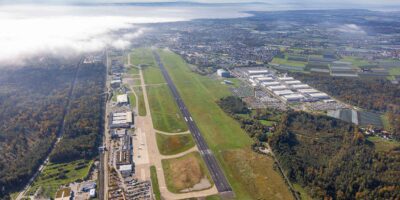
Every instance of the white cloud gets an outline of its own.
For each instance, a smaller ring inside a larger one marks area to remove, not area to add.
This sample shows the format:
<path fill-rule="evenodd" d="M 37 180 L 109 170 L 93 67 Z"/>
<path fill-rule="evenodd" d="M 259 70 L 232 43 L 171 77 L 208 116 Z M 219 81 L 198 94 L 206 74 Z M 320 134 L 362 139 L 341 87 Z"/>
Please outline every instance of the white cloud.
<path fill-rule="evenodd" d="M 356 34 L 366 34 L 366 32 L 359 26 L 355 24 L 346 24 L 342 25 L 334 29 L 335 30 L 343 33 Z"/>
<path fill-rule="evenodd" d="M 133 24 L 140 23 L 166 22 L 186 20 L 196 18 L 213 18 L 230 17 L 247 16 L 247 14 L 241 14 L 236 10 L 232 10 L 228 12 L 217 12 L 211 8 L 178 8 L 115 6 L 68 6 L 54 5 L 50 6 L 42 5 L 38 6 L 30 5 L 6 5 L 0 7 L 0 25 L 1 29 L 0 34 L 0 61 L 2 64 L 19 63 L 24 59 L 44 53 L 58 54 L 87 52 L 99 50 L 109 45 L 118 48 L 126 48 L 130 43 L 129 41 L 146 32 L 146 30 L 139 28 Z M 109 33 L 116 30 L 136 27 L 136 31 L 119 36 Z"/>

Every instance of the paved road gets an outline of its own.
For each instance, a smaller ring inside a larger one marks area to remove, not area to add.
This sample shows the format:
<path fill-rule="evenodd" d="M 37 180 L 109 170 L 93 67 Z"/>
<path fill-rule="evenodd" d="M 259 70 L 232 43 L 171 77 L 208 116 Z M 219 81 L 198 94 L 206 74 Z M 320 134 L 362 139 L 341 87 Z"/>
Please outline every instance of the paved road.
<path fill-rule="evenodd" d="M 78 73 L 81 65 L 83 63 L 84 57 L 81 57 L 77 65 L 77 68 L 74 75 L 71 85 L 69 89 L 68 96 L 62 115 L 62 117 L 59 123 L 59 127 L 56 134 L 57 138 L 51 146 L 47 153 L 46 158 L 43 162 L 39 167 L 37 171 L 33 175 L 28 182 L 24 188 L 23 191 L 20 192 L 16 198 L 16 200 L 19 200 L 25 197 L 25 195 L 28 191 L 32 185 L 34 181 L 40 174 L 48 163 L 50 156 L 50 155 L 53 150 L 61 140 L 63 135 L 65 124 L 65 120 L 66 116 L 70 109 L 71 105 L 72 94 L 74 90 L 78 77 Z"/>
<path fill-rule="evenodd" d="M 229 192 L 233 192 L 226 178 L 215 157 L 209 149 L 196 124 L 180 96 L 177 89 L 174 84 L 166 69 L 160 59 L 158 53 L 153 52 L 155 58 L 168 85 L 185 120 L 188 126 L 190 131 L 195 139 L 196 143 L 201 154 L 210 172 L 212 178 L 217 188 L 218 192 L 223 193 Z"/>

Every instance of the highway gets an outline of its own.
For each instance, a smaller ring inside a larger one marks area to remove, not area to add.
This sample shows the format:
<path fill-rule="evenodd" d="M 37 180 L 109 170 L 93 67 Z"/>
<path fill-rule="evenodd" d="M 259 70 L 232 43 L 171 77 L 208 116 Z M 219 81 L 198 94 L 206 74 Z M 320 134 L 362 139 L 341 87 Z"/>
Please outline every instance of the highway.
<path fill-rule="evenodd" d="M 174 84 L 166 69 L 161 61 L 159 56 L 157 52 L 153 51 L 154 56 L 169 87 L 182 114 L 191 133 L 195 139 L 197 145 L 201 155 L 203 158 L 207 166 L 213 180 L 219 193 L 233 193 L 232 189 L 229 184 L 226 178 L 215 157 L 211 151 L 208 147 L 206 142 L 202 136 L 196 124 L 180 96 L 177 89 Z"/>

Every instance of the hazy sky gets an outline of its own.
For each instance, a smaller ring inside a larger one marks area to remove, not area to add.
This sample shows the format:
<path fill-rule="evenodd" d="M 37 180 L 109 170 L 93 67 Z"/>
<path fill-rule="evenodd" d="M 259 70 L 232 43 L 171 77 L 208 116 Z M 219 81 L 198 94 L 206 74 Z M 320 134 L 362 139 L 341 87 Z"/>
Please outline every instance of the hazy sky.
<path fill-rule="evenodd" d="M 160 2 L 183 1 L 188 1 L 210 3 L 229 3 L 238 2 L 236 3 L 243 2 L 262 2 L 274 4 L 287 4 L 308 5 L 334 5 L 338 6 L 340 5 L 344 7 L 346 6 L 350 6 L 352 7 L 357 5 L 362 6 L 368 5 L 373 6 L 395 5 L 400 6 L 400 0 L 0 0 L 1 3 L 39 3 L 37 2 L 46 3 L 98 3 L 133 2 Z"/>
<path fill-rule="evenodd" d="M 149 30 L 139 29 L 133 32 L 119 37 L 109 33 L 123 28 L 135 27 L 134 23 L 164 22 L 188 20 L 202 18 L 224 18 L 249 16 L 241 11 L 257 10 L 269 10 L 323 9 L 342 8 L 364 8 L 382 10 L 395 10 L 400 7 L 400 0 L 322 0 L 318 0 L 304 0 L 300 1 L 286 0 L 242 0 L 238 1 L 218 0 L 218 2 L 264 2 L 268 4 L 253 6 L 231 6 L 173 7 L 147 7 L 125 6 L 96 6 L 58 5 L 65 3 L 93 3 L 116 2 L 146 2 L 142 0 L 114 0 L 108 1 L 98 0 L 0 0 L 0 45 L 0 64 L 23 63 L 24 59 L 44 53 L 62 54 L 88 52 L 102 49 L 107 46 L 112 46 L 122 48 L 129 46 L 129 41 Z M 217 2 L 213 0 L 201 0 L 202 2 Z M 160 2 L 169 0 L 156 0 Z"/>

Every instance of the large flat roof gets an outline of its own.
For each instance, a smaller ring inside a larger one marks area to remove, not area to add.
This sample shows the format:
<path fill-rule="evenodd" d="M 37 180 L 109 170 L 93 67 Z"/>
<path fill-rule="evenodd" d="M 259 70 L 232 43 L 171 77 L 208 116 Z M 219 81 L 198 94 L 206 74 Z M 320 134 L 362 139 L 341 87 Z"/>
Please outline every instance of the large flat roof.
<path fill-rule="evenodd" d="M 295 85 L 291 85 L 292 88 L 298 89 L 305 88 L 309 88 L 310 86 L 306 84 L 299 84 Z"/>
<path fill-rule="evenodd" d="M 300 99 L 304 98 L 304 96 L 300 94 L 292 94 L 288 95 L 283 95 L 282 97 L 288 100 Z"/>
<path fill-rule="evenodd" d="M 294 78 L 292 77 L 279 77 L 278 79 L 283 81 L 290 80 L 294 80 Z"/>
<path fill-rule="evenodd" d="M 282 90 L 278 91 L 274 91 L 275 94 L 280 96 L 284 95 L 293 94 L 294 92 L 290 90 Z"/>
<path fill-rule="evenodd" d="M 299 91 L 301 93 L 311 94 L 312 93 L 319 93 L 319 91 L 315 89 L 300 89 L 296 90 Z"/>
<path fill-rule="evenodd" d="M 256 78 L 258 81 L 272 80 L 275 80 L 271 77 L 260 77 Z"/>
<path fill-rule="evenodd" d="M 278 85 L 274 86 L 268 86 L 267 89 L 272 90 L 280 90 L 287 89 L 287 87 L 283 85 Z"/>
<path fill-rule="evenodd" d="M 248 70 L 248 73 L 252 74 L 253 73 L 267 73 L 270 71 L 266 70 Z"/>
<path fill-rule="evenodd" d="M 126 94 L 121 94 L 123 95 L 118 95 L 117 98 L 117 102 L 120 103 L 128 103 L 128 95 Z"/>
<path fill-rule="evenodd" d="M 318 93 L 314 93 L 308 94 L 312 97 L 319 98 L 324 97 L 328 97 L 330 96 L 325 93 L 320 92 Z"/>
<path fill-rule="evenodd" d="M 285 81 L 285 83 L 290 85 L 294 84 L 298 84 L 302 82 L 298 80 L 294 80 L 292 81 Z"/>
<path fill-rule="evenodd" d="M 276 85 L 280 85 L 280 83 L 278 82 L 262 82 L 261 84 L 264 86 L 271 86 Z"/>

